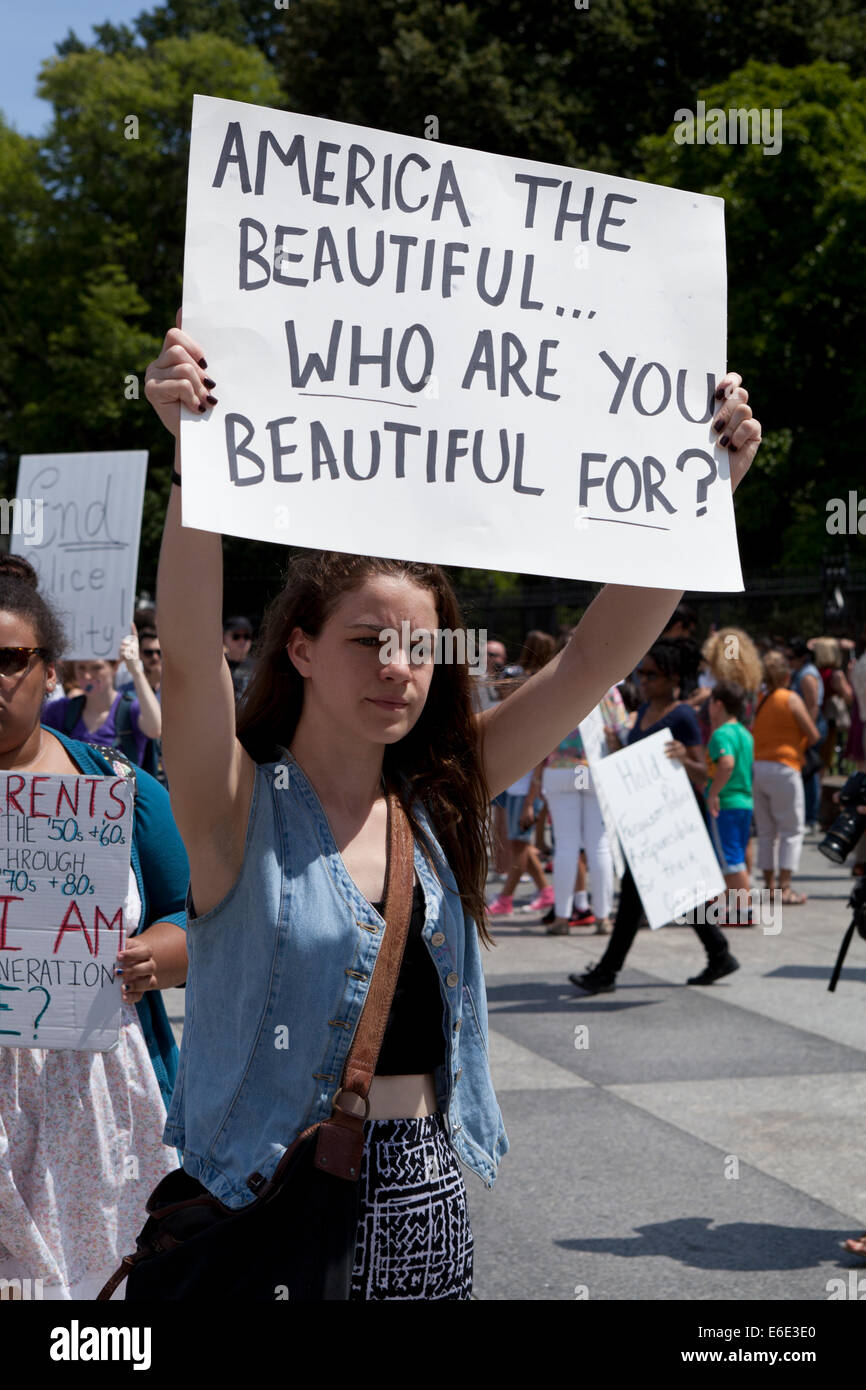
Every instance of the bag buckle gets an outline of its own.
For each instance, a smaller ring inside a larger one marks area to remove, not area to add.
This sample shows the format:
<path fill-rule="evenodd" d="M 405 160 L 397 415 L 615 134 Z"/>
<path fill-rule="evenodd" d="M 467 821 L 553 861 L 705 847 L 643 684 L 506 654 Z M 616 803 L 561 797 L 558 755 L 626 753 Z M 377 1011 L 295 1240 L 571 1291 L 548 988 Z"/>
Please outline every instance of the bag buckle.
<path fill-rule="evenodd" d="M 360 1096 L 356 1091 L 347 1091 L 341 1085 L 338 1089 L 333 1098 L 332 1107 L 338 1109 L 343 1113 L 355 1117 L 359 1117 L 359 1113 L 357 1109 L 349 1109 L 337 1105 L 338 1098 L 344 1095 L 350 1095 L 357 1101 L 362 1102 L 365 1107 L 363 1117 L 364 1123 L 368 1120 L 370 1112 L 370 1105 L 369 1098 Z"/>

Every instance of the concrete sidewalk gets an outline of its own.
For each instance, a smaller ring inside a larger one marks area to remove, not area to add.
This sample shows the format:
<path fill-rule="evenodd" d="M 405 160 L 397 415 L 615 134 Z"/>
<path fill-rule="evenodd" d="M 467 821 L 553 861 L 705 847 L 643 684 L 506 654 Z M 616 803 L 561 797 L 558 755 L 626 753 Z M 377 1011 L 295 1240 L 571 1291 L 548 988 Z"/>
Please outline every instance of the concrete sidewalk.
<path fill-rule="evenodd" d="M 511 1144 L 493 1191 L 466 1172 L 476 1246 L 475 1296 L 481 1299 L 827 1299 L 827 1282 L 858 1264 L 838 1247 L 842 1238 L 866 1229 L 866 941 L 855 935 L 837 992 L 829 995 L 827 983 L 849 915 L 850 866 L 835 867 L 818 854 L 814 835 L 808 839 L 796 885 L 810 896 L 805 906 L 783 908 L 780 933 L 734 927 L 726 933 L 742 969 L 709 988 L 686 987 L 683 981 L 703 967 L 703 949 L 689 926 L 640 931 L 614 995 L 580 996 L 566 977 L 599 959 L 607 940 L 586 930 L 566 938 L 546 937 L 538 913 L 495 919 L 496 948 L 483 954 L 489 997 L 491 1064 Z M 176 1037 L 182 1028 L 184 990 L 165 993 Z M 536 890 L 521 884 L 515 903 L 528 902 Z"/>
<path fill-rule="evenodd" d="M 486 955 L 493 1072 L 512 1146 L 492 1192 L 467 1177 L 477 1244 L 476 1293 L 479 1298 L 826 1299 L 828 1281 L 857 1264 L 837 1243 L 866 1226 L 866 943 L 855 934 L 836 994 L 826 988 L 849 914 L 850 866 L 834 867 L 818 853 L 810 836 L 795 885 L 810 896 L 804 906 L 783 908 L 779 934 L 767 934 L 759 927 L 726 930 L 742 969 L 707 989 L 683 985 L 704 963 L 703 949 L 689 926 L 640 931 L 614 995 L 580 995 L 566 977 L 599 959 L 607 941 L 585 929 L 566 938 L 546 937 L 538 915 L 495 919 L 497 948 Z M 527 886 L 514 898 L 517 907 L 535 891 Z"/>

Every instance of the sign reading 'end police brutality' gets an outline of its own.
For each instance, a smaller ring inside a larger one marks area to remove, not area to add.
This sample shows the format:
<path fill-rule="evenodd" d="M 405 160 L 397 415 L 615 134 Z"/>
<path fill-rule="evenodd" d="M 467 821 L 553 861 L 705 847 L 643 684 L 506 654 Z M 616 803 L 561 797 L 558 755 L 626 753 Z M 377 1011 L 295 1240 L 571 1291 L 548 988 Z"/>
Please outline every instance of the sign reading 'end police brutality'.
<path fill-rule="evenodd" d="M 148 454 L 144 450 L 21 456 L 16 497 L 22 512 L 30 502 L 39 521 L 38 534 L 13 536 L 10 550 L 30 560 L 38 574 L 41 589 L 49 593 L 61 612 L 68 638 L 67 659 L 116 659 L 121 639 L 129 633 L 134 606 L 140 532 Z"/>
<path fill-rule="evenodd" d="M 21 774 L 0 772 L 0 1046 L 106 1051 L 118 1043 L 121 1018 L 120 984 L 116 977 L 116 954 L 126 946 L 131 889 L 132 790 L 124 777 Z"/>
<path fill-rule="evenodd" d="M 221 404 L 201 417 L 182 411 L 183 521 L 188 526 L 277 542 L 486 568 L 692 589 L 741 589 L 727 455 L 715 446 L 713 387 L 725 369 L 725 265 L 723 201 L 691 193 L 196 95 L 193 112 L 184 275 L 183 328 L 204 346 Z"/>

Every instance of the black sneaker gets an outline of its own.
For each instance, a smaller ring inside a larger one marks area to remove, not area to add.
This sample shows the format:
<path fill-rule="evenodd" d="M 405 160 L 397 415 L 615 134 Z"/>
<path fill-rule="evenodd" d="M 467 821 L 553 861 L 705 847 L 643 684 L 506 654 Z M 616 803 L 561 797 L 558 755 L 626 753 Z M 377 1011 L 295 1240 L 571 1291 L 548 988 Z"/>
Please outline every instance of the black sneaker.
<path fill-rule="evenodd" d="M 714 962 L 709 962 L 704 971 L 695 977 L 691 977 L 686 981 L 690 985 L 710 985 L 719 979 L 736 971 L 739 967 L 739 962 L 729 953 Z"/>
<path fill-rule="evenodd" d="M 581 976 L 574 973 L 569 974 L 568 980 L 580 989 L 590 994 L 607 993 L 615 992 L 615 978 L 601 971 L 597 967 L 593 967 Z"/>
<path fill-rule="evenodd" d="M 540 920 L 541 920 L 541 924 L 548 925 L 554 921 L 556 916 L 555 903 L 549 909 Z"/>

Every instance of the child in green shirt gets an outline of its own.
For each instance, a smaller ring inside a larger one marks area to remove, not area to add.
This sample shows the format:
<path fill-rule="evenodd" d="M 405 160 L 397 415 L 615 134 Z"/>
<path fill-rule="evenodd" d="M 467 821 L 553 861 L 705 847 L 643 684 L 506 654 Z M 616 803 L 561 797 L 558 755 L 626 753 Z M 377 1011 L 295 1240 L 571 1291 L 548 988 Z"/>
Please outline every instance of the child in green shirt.
<path fill-rule="evenodd" d="M 705 789 L 711 837 L 729 890 L 749 890 L 749 877 L 746 861 L 746 853 L 751 827 L 753 803 L 752 795 L 753 737 L 740 721 L 744 705 L 744 691 L 735 682 L 722 682 L 715 686 L 709 699 L 709 714 L 712 732 L 707 748 L 707 755 L 710 778 Z"/>

